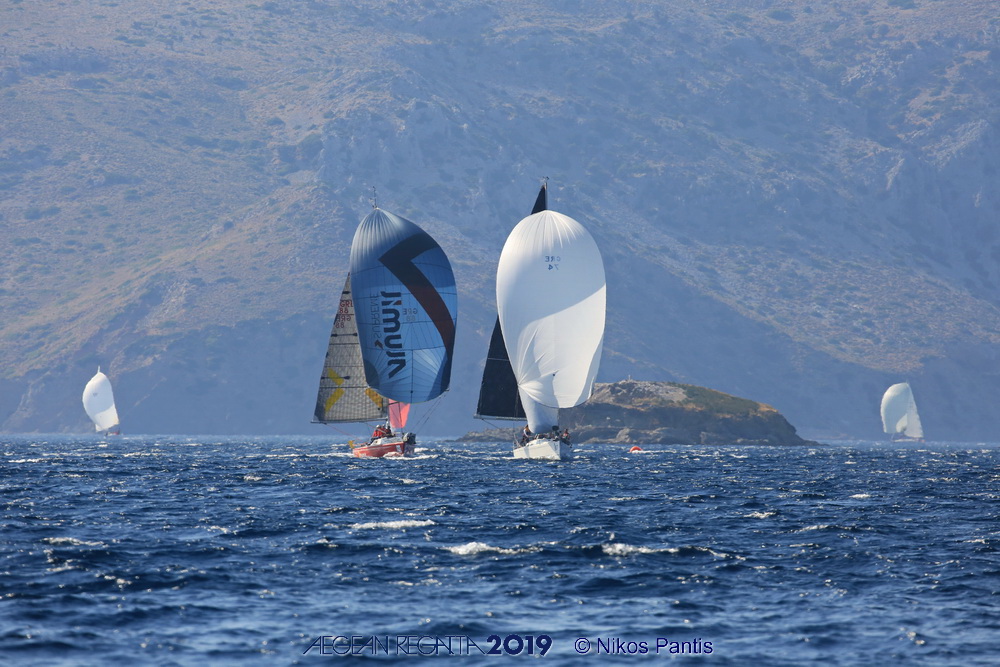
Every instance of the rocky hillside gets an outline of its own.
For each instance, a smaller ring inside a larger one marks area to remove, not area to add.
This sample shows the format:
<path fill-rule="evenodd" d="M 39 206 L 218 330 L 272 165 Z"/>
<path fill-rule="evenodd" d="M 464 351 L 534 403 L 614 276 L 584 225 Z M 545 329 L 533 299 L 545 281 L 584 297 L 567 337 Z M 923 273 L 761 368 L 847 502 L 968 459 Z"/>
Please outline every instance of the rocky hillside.
<path fill-rule="evenodd" d="M 78 394 L 99 363 L 118 388 L 119 410 L 129 432 L 308 432 L 318 374 L 355 227 L 368 208 L 372 185 L 384 207 L 422 224 L 451 256 L 461 290 L 453 392 L 413 414 L 426 433 L 455 434 L 471 429 L 480 372 L 494 316 L 493 275 L 505 235 L 530 208 L 539 178 L 549 176 L 551 206 L 580 220 L 597 237 L 607 265 L 609 317 L 601 379 L 636 376 L 708 386 L 773 404 L 809 434 L 876 436 L 878 399 L 889 384 L 906 379 L 915 390 L 929 439 L 988 439 L 1000 432 L 992 397 L 1000 393 L 1000 254 L 998 174 L 1000 147 L 1000 22 L 994 0 L 915 0 L 606 2 L 307 0 L 286 3 L 225 0 L 43 3 L 7 2 L 0 34 L 0 429 L 7 431 L 85 431 Z"/>
<path fill-rule="evenodd" d="M 626 380 L 607 384 L 597 383 L 591 398 L 583 405 L 560 412 L 560 427 L 569 428 L 574 443 L 604 443 L 645 444 L 650 443 L 723 445 L 728 444 L 793 445 L 814 444 L 799 437 L 794 427 L 776 410 L 770 406 L 701 387 L 676 383 Z M 508 428 L 469 433 L 462 437 L 463 441 L 509 441 L 516 429 Z"/>

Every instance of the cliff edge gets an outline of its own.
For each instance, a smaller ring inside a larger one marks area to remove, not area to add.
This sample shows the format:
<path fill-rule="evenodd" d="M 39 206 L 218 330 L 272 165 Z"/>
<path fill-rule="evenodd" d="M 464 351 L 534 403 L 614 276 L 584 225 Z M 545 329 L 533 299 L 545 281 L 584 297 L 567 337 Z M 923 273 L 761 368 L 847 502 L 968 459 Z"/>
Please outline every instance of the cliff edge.
<path fill-rule="evenodd" d="M 798 436 L 794 427 L 773 407 L 699 386 L 667 382 L 624 380 L 619 382 L 595 384 L 591 398 L 583 405 L 561 411 L 559 428 L 569 428 L 574 443 L 669 444 L 707 444 L 816 445 Z M 513 437 L 514 428 L 501 428 L 465 434 L 460 441 L 507 441 Z"/>

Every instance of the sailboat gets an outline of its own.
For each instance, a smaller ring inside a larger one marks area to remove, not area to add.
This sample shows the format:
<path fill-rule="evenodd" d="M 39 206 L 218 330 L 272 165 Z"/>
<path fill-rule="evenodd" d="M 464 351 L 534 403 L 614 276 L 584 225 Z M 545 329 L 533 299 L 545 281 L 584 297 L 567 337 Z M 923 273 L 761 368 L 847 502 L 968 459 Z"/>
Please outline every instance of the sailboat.
<path fill-rule="evenodd" d="M 96 432 L 103 432 L 107 435 L 116 435 L 120 434 L 119 419 L 115 405 L 112 388 L 109 378 L 98 368 L 97 373 L 88 381 L 83 392 L 82 400 L 85 411 L 94 424 Z"/>
<path fill-rule="evenodd" d="M 881 403 L 881 415 L 884 432 L 891 435 L 891 440 L 902 439 L 923 440 L 924 436 L 922 426 L 910 385 L 904 382 L 890 386 L 884 394 Z"/>
<path fill-rule="evenodd" d="M 547 209 L 547 183 L 542 184 L 532 214 L 519 222 L 511 232 L 502 250 L 497 272 L 497 297 L 499 332 L 515 382 L 516 397 L 510 387 L 496 400 L 504 406 L 492 417 L 517 418 L 518 402 L 527 422 L 525 433 L 514 442 L 513 457 L 535 459 L 564 459 L 573 455 L 568 433 L 558 431 L 559 409 L 580 405 L 590 397 L 602 354 L 606 305 L 606 284 L 602 258 L 596 242 L 583 226 L 569 216 Z M 500 359 L 487 364 L 482 384 L 497 387 L 489 376 L 505 371 Z M 483 389 L 479 409 L 483 413 L 483 395 L 491 390 Z"/>
<path fill-rule="evenodd" d="M 457 293 L 451 265 L 440 246 L 412 221 L 375 207 L 356 230 L 352 245 L 349 270 L 330 337 L 314 413 L 316 423 L 383 421 L 367 444 L 351 444 L 353 455 L 360 457 L 404 456 L 412 452 L 416 442 L 415 433 L 404 432 L 410 404 L 432 400 L 449 388 L 456 325 Z"/>

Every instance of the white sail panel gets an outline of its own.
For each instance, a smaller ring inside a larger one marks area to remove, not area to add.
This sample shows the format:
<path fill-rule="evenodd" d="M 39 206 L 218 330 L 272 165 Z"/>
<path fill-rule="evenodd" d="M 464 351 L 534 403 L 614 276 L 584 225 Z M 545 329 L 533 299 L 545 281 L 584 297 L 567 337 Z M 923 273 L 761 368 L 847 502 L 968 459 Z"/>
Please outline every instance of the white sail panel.
<path fill-rule="evenodd" d="M 910 409 L 907 414 L 907 422 L 903 432 L 907 437 L 918 439 L 922 439 L 924 435 L 921 422 L 916 407 L 915 402 L 911 397 Z"/>
<path fill-rule="evenodd" d="M 522 396 L 549 407 L 564 408 L 581 404 L 589 398 L 601 358 L 605 323 L 606 284 L 602 258 L 593 237 L 575 220 L 558 212 L 545 210 L 523 219 L 510 234 L 501 253 L 497 278 L 498 314 L 512 368 Z"/>
<path fill-rule="evenodd" d="M 111 384 L 107 376 L 99 370 L 87 384 L 84 390 L 82 398 L 84 408 L 89 418 L 94 422 L 96 431 L 106 431 L 118 425 L 119 420 L 115 405 Z"/>
<path fill-rule="evenodd" d="M 553 426 L 558 426 L 559 409 L 541 404 L 526 396 L 523 390 L 519 389 L 519 394 L 529 428 L 535 434 L 549 433 Z"/>
<path fill-rule="evenodd" d="M 899 383 L 891 386 L 886 390 L 881 403 L 881 414 L 884 432 L 888 434 L 902 434 L 912 438 L 923 438 L 923 431 L 911 388 L 908 383 Z"/>

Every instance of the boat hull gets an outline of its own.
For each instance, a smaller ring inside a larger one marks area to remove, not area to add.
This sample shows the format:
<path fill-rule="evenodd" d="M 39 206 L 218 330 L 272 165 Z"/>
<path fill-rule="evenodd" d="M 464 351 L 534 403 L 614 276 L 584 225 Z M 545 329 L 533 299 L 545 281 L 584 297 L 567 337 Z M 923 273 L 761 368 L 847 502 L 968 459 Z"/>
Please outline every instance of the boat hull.
<path fill-rule="evenodd" d="M 415 435 L 411 433 L 405 433 L 402 437 L 396 436 L 378 439 L 365 445 L 357 445 L 352 448 L 352 452 L 355 457 L 377 458 L 406 456 L 413 453 L 415 442 Z"/>
<path fill-rule="evenodd" d="M 513 453 L 514 458 L 549 460 L 562 460 L 571 458 L 573 454 L 572 445 L 560 439 L 539 438 L 530 441 L 523 445 L 515 442 Z"/>

